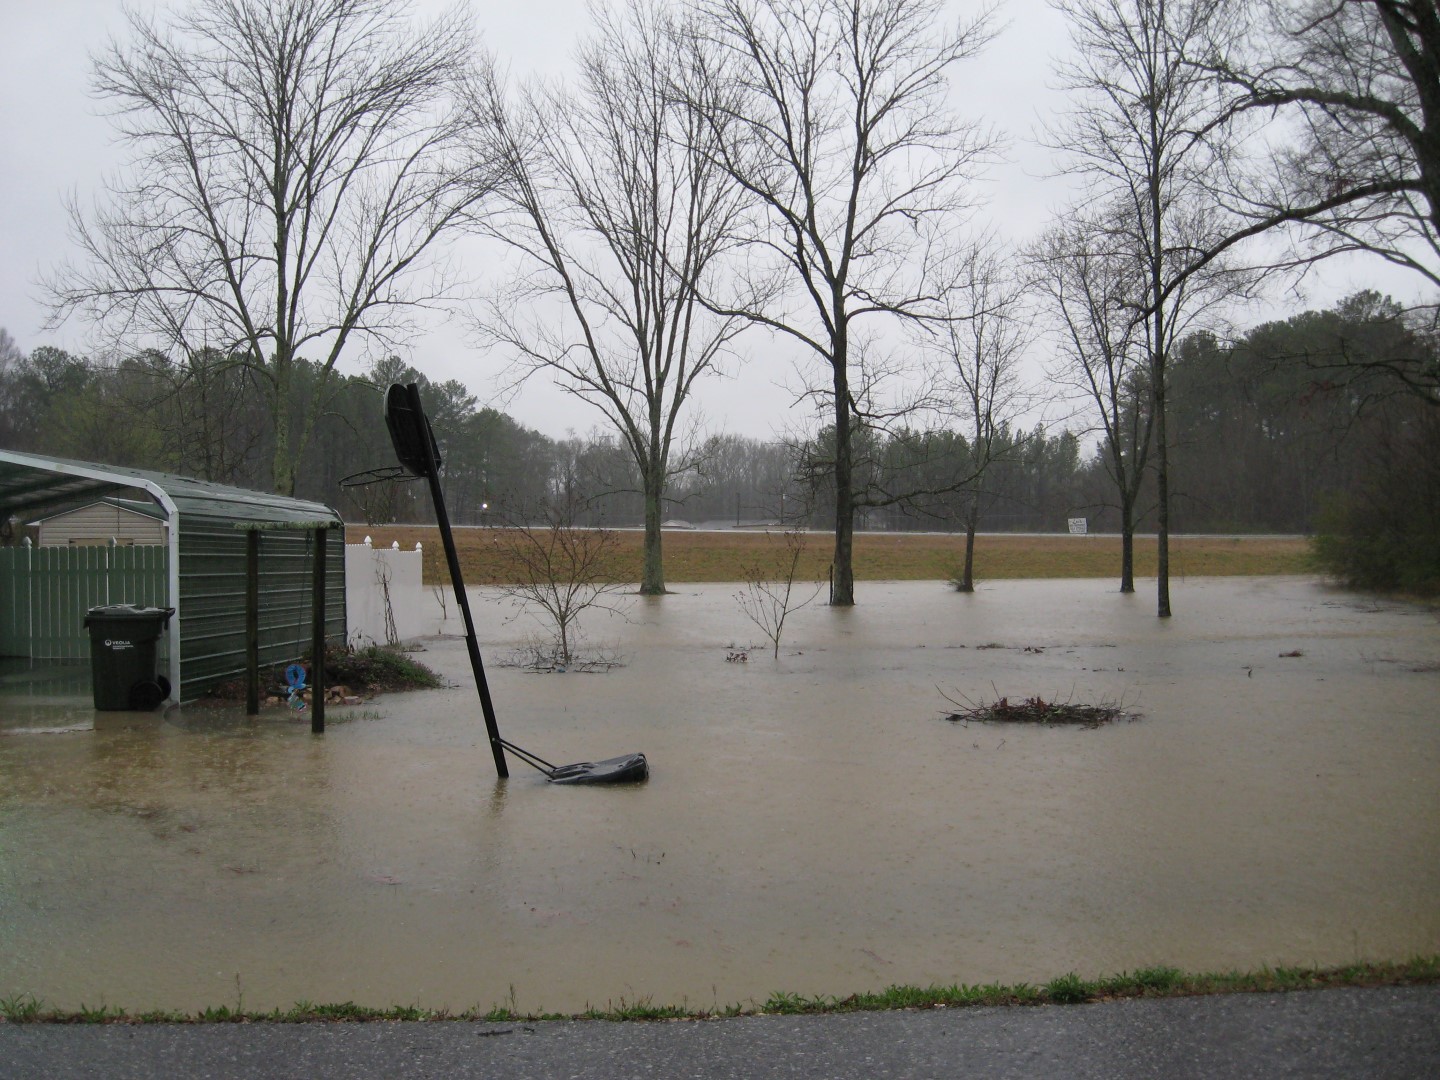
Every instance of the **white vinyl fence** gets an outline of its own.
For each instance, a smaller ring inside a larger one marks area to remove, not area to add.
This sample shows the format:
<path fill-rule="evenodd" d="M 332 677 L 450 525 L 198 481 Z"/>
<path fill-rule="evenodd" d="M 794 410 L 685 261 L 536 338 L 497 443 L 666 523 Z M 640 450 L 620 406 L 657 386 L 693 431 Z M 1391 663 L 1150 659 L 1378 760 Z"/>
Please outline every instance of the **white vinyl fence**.
<path fill-rule="evenodd" d="M 392 548 L 377 548 L 367 536 L 363 544 L 346 546 L 346 580 L 347 640 L 353 647 L 365 647 L 374 644 L 395 644 L 437 632 L 439 605 L 432 590 L 424 586 L 422 580 L 422 549 L 418 543 L 413 551 L 401 551 L 396 543 Z"/>

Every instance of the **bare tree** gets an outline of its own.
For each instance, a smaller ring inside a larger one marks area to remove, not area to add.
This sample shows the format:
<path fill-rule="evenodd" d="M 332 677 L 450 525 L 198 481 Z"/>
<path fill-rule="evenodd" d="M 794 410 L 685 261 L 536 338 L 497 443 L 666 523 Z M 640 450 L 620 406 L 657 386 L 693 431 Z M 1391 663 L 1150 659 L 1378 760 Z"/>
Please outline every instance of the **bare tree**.
<path fill-rule="evenodd" d="M 231 359 L 209 349 L 179 357 L 157 350 L 146 350 L 128 360 L 125 365 L 138 375 L 127 401 L 131 415 L 142 413 L 160 418 L 156 431 L 167 467 L 204 479 L 230 484 L 245 483 L 247 467 L 261 457 L 262 438 L 268 421 L 256 374 L 241 360 Z"/>
<path fill-rule="evenodd" d="M 0 326 L 0 376 L 7 374 L 15 368 L 24 358 L 24 354 L 6 328 Z"/>
<path fill-rule="evenodd" d="M 742 611 L 766 636 L 772 645 L 772 658 L 777 659 L 786 620 L 791 613 L 809 605 L 819 594 L 822 585 L 816 581 L 803 598 L 796 594 L 795 586 L 800 564 L 807 546 L 807 535 L 802 529 L 787 529 L 783 535 L 783 548 L 773 552 L 773 559 L 748 565 L 742 569 L 743 588 L 734 595 Z"/>
<path fill-rule="evenodd" d="M 985 495 L 985 475 L 1001 453 L 1012 453 L 1024 443 L 1002 437 L 1028 405 L 1032 395 L 1021 379 L 1019 367 L 1029 343 L 1029 324 L 1023 304 L 1027 286 L 992 236 L 986 236 L 952 260 L 947 269 L 948 286 L 942 295 L 941 318 L 920 325 L 927 333 L 918 340 L 922 349 L 931 353 L 938 362 L 937 380 L 943 396 L 967 426 L 967 488 L 963 519 L 966 537 L 961 572 L 955 584 L 958 591 L 973 592 L 975 537 Z"/>
<path fill-rule="evenodd" d="M 506 102 L 493 82 L 479 86 L 473 101 L 482 130 L 493 129 L 506 170 L 503 191 L 508 211 L 481 221 L 485 233 L 507 244 L 522 257 L 523 270 L 489 307 L 481 332 L 513 355 L 520 378 L 544 373 L 601 412 L 635 462 L 643 494 L 645 536 L 641 594 L 665 593 L 661 526 L 667 482 L 696 465 L 681 424 L 697 380 L 715 369 L 744 322 L 708 311 L 698 300 L 702 290 L 710 291 L 740 207 L 739 189 L 715 163 L 708 131 L 696 111 L 670 92 L 684 76 L 684 37 L 672 14 L 653 0 L 632 0 L 620 15 L 596 8 L 596 36 L 579 52 L 580 76 L 573 90 L 528 89 L 517 101 Z"/>
<path fill-rule="evenodd" d="M 565 499 L 539 513 L 540 522 L 528 525 L 517 520 L 491 534 L 490 539 L 505 579 L 496 588 L 524 609 L 531 609 L 554 636 L 539 659 L 568 669 L 576 664 L 580 615 L 590 609 L 617 611 L 615 594 L 626 587 L 617 578 L 618 537 L 612 530 L 581 526 L 575 522 L 579 501 Z"/>
<path fill-rule="evenodd" d="M 1056 328 L 1057 352 L 1051 375 L 1059 384 L 1077 387 L 1098 414 L 1103 437 L 1103 462 L 1119 499 L 1122 545 L 1120 592 L 1134 592 L 1134 534 L 1136 505 L 1152 443 L 1153 412 L 1150 406 L 1147 359 L 1141 347 L 1140 328 L 1132 313 L 1133 298 L 1143 292 L 1136 278 L 1141 266 L 1129 255 L 1109 250 L 1107 239 L 1112 230 L 1078 216 L 1049 228 L 1032 250 L 1035 278 Z"/>
<path fill-rule="evenodd" d="M 1440 14 L 1433 0 L 1264 0 L 1256 5 L 1250 34 L 1219 39 L 1202 59 L 1204 71 L 1218 77 L 1235 94 L 1216 125 L 1274 116 L 1271 128 L 1278 147 L 1265 170 L 1232 177 L 1223 194 L 1246 221 L 1210 249 L 1215 255 L 1257 233 L 1295 225 L 1299 263 L 1341 252 L 1364 251 L 1415 271 L 1432 287 L 1440 287 Z"/>
<path fill-rule="evenodd" d="M 264 381 L 273 422 L 275 491 L 294 493 L 296 465 L 311 434 L 321 398 L 301 417 L 290 399 L 295 365 L 304 350 L 316 350 L 324 378 L 356 338 L 392 343 L 413 325 L 418 309 L 443 301 L 452 285 L 442 272 L 422 281 L 421 260 L 452 231 L 462 213 L 488 193 L 483 161 L 461 171 L 456 151 L 465 126 L 450 101 L 472 63 L 473 36 L 468 15 L 459 7 L 425 26 L 411 25 L 406 4 L 385 0 L 200 0 L 161 21 L 131 11 L 129 41 L 114 41 L 94 60 L 94 90 L 110 107 L 120 136 L 132 149 L 131 161 L 91 217 L 72 205 L 73 230 L 85 259 L 60 268 L 47 283 L 53 298 L 52 325 L 78 312 L 136 346 L 151 345 L 193 356 L 211 349 L 249 365 Z"/>
<path fill-rule="evenodd" d="M 1137 291 L 1127 305 L 1142 330 L 1153 417 L 1158 529 L 1157 611 L 1162 618 L 1171 615 L 1169 580 L 1170 482 L 1166 412 L 1166 376 L 1171 349 L 1202 313 L 1237 294 L 1248 279 L 1221 262 L 1208 262 L 1200 273 L 1205 253 L 1229 230 L 1211 195 L 1215 179 L 1236 154 L 1212 122 L 1222 109 L 1215 80 L 1194 63 L 1195 57 L 1227 34 L 1233 0 L 1056 0 L 1069 22 L 1077 58 L 1059 67 L 1062 84 L 1071 92 L 1072 106 L 1052 132 L 1053 143 L 1067 154 L 1067 169 L 1085 178 L 1087 202 L 1105 207 L 1106 248 L 1135 260 Z M 1199 138 L 1197 132 L 1212 130 L 1213 138 Z"/>
<path fill-rule="evenodd" d="M 715 305 L 790 338 L 820 362 L 829 379 L 823 390 L 833 416 L 835 531 L 833 604 L 854 604 L 852 545 L 857 490 L 851 440 L 865 391 L 856 381 L 865 326 L 932 315 L 937 299 L 926 254 L 939 235 L 956 227 L 972 203 L 967 186 L 991 150 L 991 139 L 979 126 L 959 120 L 948 107 L 949 76 L 958 63 L 976 54 L 990 36 L 988 10 L 969 21 L 946 26 L 941 0 L 697 0 L 695 68 L 703 74 L 695 104 L 708 121 L 714 157 L 764 213 L 763 229 L 751 237 L 752 278 L 768 289 L 777 279 L 787 286 L 782 302 L 762 293 L 737 304 Z"/>
<path fill-rule="evenodd" d="M 1216 42 L 1201 66 L 1234 94 L 1215 127 L 1245 125 L 1267 135 L 1273 149 L 1264 164 L 1227 175 L 1216 193 L 1243 221 L 1209 248 L 1205 258 L 1217 258 L 1254 235 L 1283 233 L 1291 240 L 1291 250 L 1274 260 L 1284 268 L 1305 271 L 1318 261 L 1337 254 L 1365 253 L 1414 272 L 1425 289 L 1440 287 L 1440 13 L 1433 0 L 1267 0 L 1256 4 L 1249 34 Z M 1405 389 L 1430 405 L 1440 403 L 1433 363 L 1423 350 L 1381 365 Z M 1440 304 L 1431 298 L 1402 316 L 1411 329 L 1432 335 L 1440 325 Z M 1365 378 L 1373 367 L 1341 365 L 1330 377 Z"/>
<path fill-rule="evenodd" d="M 0 446 L 14 449 L 19 425 L 18 413 L 20 402 L 18 379 L 20 367 L 26 357 L 6 328 L 0 326 Z"/>

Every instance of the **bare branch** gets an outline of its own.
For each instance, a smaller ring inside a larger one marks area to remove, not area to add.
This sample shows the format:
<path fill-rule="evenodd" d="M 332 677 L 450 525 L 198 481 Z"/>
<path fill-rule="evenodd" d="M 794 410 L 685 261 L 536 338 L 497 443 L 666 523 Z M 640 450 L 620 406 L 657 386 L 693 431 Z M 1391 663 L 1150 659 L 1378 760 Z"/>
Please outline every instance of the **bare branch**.
<path fill-rule="evenodd" d="M 131 12 L 127 41 L 113 41 L 94 61 L 94 90 L 107 105 L 132 158 L 93 214 L 70 208 L 81 261 L 60 267 L 46 283 L 52 298 L 52 326 L 76 313 L 135 349 L 149 345 L 193 355 L 207 349 L 241 357 L 266 379 L 274 421 L 276 490 L 293 492 L 294 469 L 316 419 L 313 411 L 292 420 L 292 367 L 303 351 L 317 350 L 325 378 L 352 342 L 369 340 L 390 348 L 410 329 L 417 311 L 452 300 L 456 284 L 441 273 L 421 275 L 426 259 L 491 187 L 489 162 L 458 158 L 461 125 L 452 97 L 473 63 L 470 17 L 458 7 L 425 26 L 412 26 L 406 6 L 377 0 L 199 0 L 192 8 L 160 20 Z"/>

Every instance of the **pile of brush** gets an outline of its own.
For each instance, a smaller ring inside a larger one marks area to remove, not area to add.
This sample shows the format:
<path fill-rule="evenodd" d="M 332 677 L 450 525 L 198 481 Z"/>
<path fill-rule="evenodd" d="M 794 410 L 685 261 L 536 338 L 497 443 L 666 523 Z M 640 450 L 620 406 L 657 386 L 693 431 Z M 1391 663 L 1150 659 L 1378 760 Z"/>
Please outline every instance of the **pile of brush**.
<path fill-rule="evenodd" d="M 1007 697 L 1001 697 L 991 702 L 958 701 L 942 693 L 958 709 L 945 715 L 945 719 L 953 722 L 1020 723 L 1047 725 L 1075 725 L 1092 728 L 1121 719 L 1135 720 L 1139 715 L 1126 710 L 1117 703 L 1085 704 L 1068 701 L 1047 701 L 1039 696 L 1013 700 Z"/>

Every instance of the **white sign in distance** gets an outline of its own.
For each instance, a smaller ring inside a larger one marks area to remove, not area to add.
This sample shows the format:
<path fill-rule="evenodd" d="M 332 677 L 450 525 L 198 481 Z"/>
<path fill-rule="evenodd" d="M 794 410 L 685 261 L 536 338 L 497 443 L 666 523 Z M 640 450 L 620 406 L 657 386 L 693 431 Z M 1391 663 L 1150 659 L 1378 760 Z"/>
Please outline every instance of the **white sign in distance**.
<path fill-rule="evenodd" d="M 1071 535 L 1087 535 L 1087 519 L 1082 518 L 1068 518 L 1068 530 Z"/>

